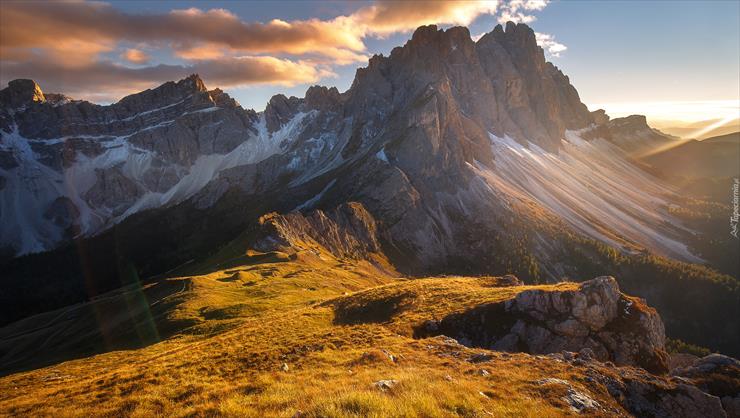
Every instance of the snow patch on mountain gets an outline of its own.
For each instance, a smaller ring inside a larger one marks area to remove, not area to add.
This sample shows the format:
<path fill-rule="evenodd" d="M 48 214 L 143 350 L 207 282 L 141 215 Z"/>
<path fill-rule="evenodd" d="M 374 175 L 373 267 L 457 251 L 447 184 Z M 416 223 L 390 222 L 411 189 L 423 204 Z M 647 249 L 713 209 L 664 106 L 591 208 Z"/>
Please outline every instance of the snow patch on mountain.
<path fill-rule="evenodd" d="M 0 202 L 0 242 L 7 245 L 12 244 L 18 253 L 22 254 L 42 251 L 63 238 L 63 230 L 43 216 L 51 204 L 59 197 L 68 197 L 79 211 L 79 222 L 81 228 L 91 228 L 102 223 L 74 188 L 78 183 L 70 183 L 63 173 L 58 172 L 40 162 L 39 157 L 31 148 L 30 143 L 15 130 L 9 133 L 3 133 L 0 149 L 11 152 L 18 165 L 11 168 L 0 168 L 0 175 L 4 178 L 3 198 Z"/>
<path fill-rule="evenodd" d="M 276 131 L 269 134 L 263 114 L 255 126 L 256 134 L 248 135 L 241 144 L 226 154 L 201 154 L 189 168 L 171 162 L 166 166 L 177 174 L 177 182 L 165 191 L 156 191 L 147 186 L 146 177 L 151 175 L 155 162 L 161 162 L 161 157 L 156 152 L 139 148 L 127 140 L 134 134 L 123 136 L 88 136 L 83 139 L 97 140 L 104 151 L 93 157 L 78 152 L 72 164 L 58 171 L 42 163 L 41 158 L 31 147 L 31 143 L 46 146 L 56 145 L 81 136 L 65 137 L 43 140 L 30 140 L 20 135 L 17 129 L 10 133 L 3 132 L 0 141 L 0 150 L 10 152 L 19 164 L 14 167 L 0 169 L 0 175 L 4 180 L 2 201 L 0 205 L 0 243 L 12 246 L 19 255 L 47 250 L 63 240 L 69 225 L 56 225 L 43 216 L 58 198 L 68 198 L 79 214 L 73 225 L 76 234 L 85 236 L 94 235 L 142 210 L 179 203 L 199 191 L 223 170 L 238 166 L 257 163 L 277 153 L 285 152 L 300 132 L 304 122 L 314 112 L 300 112 Z M 87 194 L 96 183 L 100 170 L 118 169 L 124 177 L 146 191 L 121 213 L 116 214 L 113 209 L 104 205 L 94 205 Z M 137 131 L 158 129 L 173 124 L 176 120 L 167 120 Z M 211 112 L 219 109 L 214 107 L 200 110 Z"/>
<path fill-rule="evenodd" d="M 271 134 L 267 131 L 264 115 L 257 125 L 257 135 L 251 137 L 227 154 L 212 154 L 199 156 L 183 177 L 165 193 L 149 192 L 123 214 L 112 220 L 114 224 L 137 212 L 146 209 L 164 206 L 181 202 L 199 191 L 223 170 L 239 166 L 257 163 L 286 149 L 295 137 L 300 129 L 301 123 L 310 113 L 299 113 L 279 130 Z"/>
<path fill-rule="evenodd" d="M 382 149 L 376 153 L 376 157 L 380 160 L 387 163 L 389 162 L 384 150 L 384 148 Z"/>

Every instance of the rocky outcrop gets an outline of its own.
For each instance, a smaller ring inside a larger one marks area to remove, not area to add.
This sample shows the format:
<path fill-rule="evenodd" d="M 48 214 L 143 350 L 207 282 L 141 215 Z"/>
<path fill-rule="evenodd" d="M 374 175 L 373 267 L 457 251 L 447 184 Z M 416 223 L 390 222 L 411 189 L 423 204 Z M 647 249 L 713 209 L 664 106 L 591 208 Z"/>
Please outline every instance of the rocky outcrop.
<path fill-rule="evenodd" d="M 621 295 L 615 278 L 604 276 L 582 283 L 577 290 L 557 291 L 548 292 L 539 290 L 525 291 L 517 295 L 516 299 L 506 305 L 506 311 L 520 317 L 507 335 L 493 344 L 494 348 L 509 350 L 523 344 L 528 352 L 543 353 L 562 351 L 577 351 L 584 347 L 591 349 L 597 359 L 604 361 L 610 360 L 619 365 L 639 365 L 653 372 L 667 372 L 667 357 L 665 350 L 665 332 L 663 323 L 655 310 L 646 306 L 642 300 Z"/>
<path fill-rule="evenodd" d="M 534 354 L 542 354 L 564 352 L 581 352 L 584 356 L 602 361 L 611 361 L 619 365 L 637 365 L 655 373 L 667 373 L 667 355 L 665 351 L 665 333 L 662 320 L 655 310 L 645 305 L 644 301 L 621 294 L 615 278 L 605 276 L 584 282 L 575 289 L 536 289 L 520 291 L 516 297 L 505 302 L 477 307 L 460 314 L 453 314 L 432 325 L 426 323 L 419 335 L 432 334 L 443 334 L 457 338 L 462 344 L 502 351 L 521 351 Z"/>
<path fill-rule="evenodd" d="M 336 87 L 327 88 L 323 86 L 312 86 L 306 91 L 305 100 L 306 107 L 311 110 L 330 111 L 337 111 L 341 103 L 341 96 Z"/>
<path fill-rule="evenodd" d="M 677 141 L 679 138 L 663 133 L 656 129 L 650 127 L 647 123 L 646 117 L 642 115 L 632 115 L 627 117 L 612 119 L 605 123 L 608 130 L 608 137 L 604 138 L 612 142 L 620 148 L 630 155 L 638 157 L 646 153 Z"/>
<path fill-rule="evenodd" d="M 264 114 L 267 128 L 269 132 L 275 132 L 292 119 L 299 110 L 298 108 L 302 101 L 301 99 L 292 96 L 289 98 L 281 94 L 279 94 L 272 97 L 266 106 Z"/>
<path fill-rule="evenodd" d="M 316 253 L 320 247 L 340 258 L 364 259 L 381 252 L 376 223 L 373 217 L 360 203 L 350 202 L 328 211 L 316 210 L 304 215 L 299 212 L 294 212 L 283 215 L 273 213 L 265 215 L 260 218 L 258 228 L 254 242 L 254 248 L 260 251 L 286 251 L 291 252 L 310 251 Z"/>
<path fill-rule="evenodd" d="M 728 417 L 740 417 L 740 363 L 737 359 L 719 354 L 712 354 L 695 360 L 692 364 L 672 370 L 672 374 L 681 378 L 687 379 L 703 391 L 717 397 L 720 401 Z"/>
<path fill-rule="evenodd" d="M 616 375 L 612 375 L 595 372 L 590 372 L 587 378 L 591 381 L 603 386 L 611 396 L 627 410 L 636 416 L 663 417 L 732 417 L 724 407 L 721 401 L 718 397 L 703 391 L 690 383 L 676 379 L 661 380 L 639 369 L 625 368 L 616 369 Z"/>

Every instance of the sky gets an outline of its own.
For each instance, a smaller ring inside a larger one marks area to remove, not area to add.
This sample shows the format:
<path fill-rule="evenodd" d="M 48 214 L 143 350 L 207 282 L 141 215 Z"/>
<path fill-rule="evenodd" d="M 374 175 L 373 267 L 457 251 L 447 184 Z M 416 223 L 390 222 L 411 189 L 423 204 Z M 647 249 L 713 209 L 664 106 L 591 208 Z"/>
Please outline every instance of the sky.
<path fill-rule="evenodd" d="M 496 24 L 511 20 L 531 25 L 548 59 L 566 73 L 590 109 L 605 108 L 612 117 L 640 113 L 654 119 L 686 121 L 740 117 L 740 1 L 564 1 L 528 0 L 470 1 L 208 1 L 34 2 L 13 0 L 0 2 L 0 86 L 15 78 L 33 78 L 45 92 L 58 92 L 99 103 L 111 103 L 129 94 L 198 72 L 209 88 L 221 87 L 247 108 L 262 110 L 271 96 L 278 93 L 302 97 L 311 84 L 335 86 L 342 92 L 350 86 L 357 68 L 365 65 L 372 54 L 388 54 L 393 47 L 403 45 L 418 25 L 435 23 L 442 27 L 466 25 L 474 37 L 492 30 Z"/>

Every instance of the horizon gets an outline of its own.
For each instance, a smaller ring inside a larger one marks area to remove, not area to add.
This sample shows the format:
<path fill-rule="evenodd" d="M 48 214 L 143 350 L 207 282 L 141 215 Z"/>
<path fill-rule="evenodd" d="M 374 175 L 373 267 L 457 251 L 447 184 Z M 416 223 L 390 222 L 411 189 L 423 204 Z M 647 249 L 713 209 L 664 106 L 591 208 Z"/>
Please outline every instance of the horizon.
<path fill-rule="evenodd" d="M 277 94 L 302 97 L 311 85 L 335 87 L 341 92 L 349 90 L 357 68 L 367 66 L 367 57 L 378 53 L 387 56 L 392 48 L 403 45 L 419 25 L 435 24 L 441 29 L 457 26 L 467 26 L 474 41 L 504 21 L 522 22 L 533 28 L 547 59 L 568 75 L 589 110 L 603 109 L 613 118 L 639 113 L 660 126 L 716 120 L 732 120 L 740 115 L 738 16 L 740 4 L 732 2 L 715 2 L 713 9 L 694 2 L 671 3 L 643 2 L 620 8 L 621 1 L 595 5 L 540 1 L 512 1 L 437 3 L 423 12 L 415 11 L 409 21 L 400 22 L 398 17 L 412 9 L 400 2 L 303 2 L 275 14 L 275 7 L 253 2 L 209 2 L 207 9 L 195 2 L 131 2 L 55 4 L 48 13 L 39 9 L 40 2 L 4 2 L 2 31 L 7 43 L 0 44 L 1 86 L 15 78 L 32 78 L 45 92 L 66 94 L 73 98 L 100 104 L 112 104 L 125 96 L 181 78 L 189 71 L 198 72 L 210 89 L 221 88 L 246 108 L 262 111 L 271 97 Z M 89 25 L 70 34 L 25 34 L 24 17 L 47 19 L 51 15 L 64 26 Z M 227 37 L 230 26 L 262 38 L 267 45 Z M 204 26 L 188 39 L 177 41 L 186 23 Z M 672 20 L 645 24 L 655 15 L 670 15 Z M 97 18 L 114 20 L 111 30 L 93 21 Z M 709 22 L 713 25 L 712 42 L 708 43 L 704 29 Z M 153 18 L 169 19 L 157 30 Z M 145 35 L 132 33 L 131 25 L 139 25 Z M 92 33 L 103 37 L 97 42 L 84 37 Z M 663 33 L 668 26 L 681 26 L 682 30 Z M 631 31 L 618 31 L 618 27 L 629 22 Z M 676 62 L 677 57 L 694 56 L 693 60 Z M 598 36 L 579 36 L 597 30 Z M 632 63 L 642 59 L 639 67 Z"/>

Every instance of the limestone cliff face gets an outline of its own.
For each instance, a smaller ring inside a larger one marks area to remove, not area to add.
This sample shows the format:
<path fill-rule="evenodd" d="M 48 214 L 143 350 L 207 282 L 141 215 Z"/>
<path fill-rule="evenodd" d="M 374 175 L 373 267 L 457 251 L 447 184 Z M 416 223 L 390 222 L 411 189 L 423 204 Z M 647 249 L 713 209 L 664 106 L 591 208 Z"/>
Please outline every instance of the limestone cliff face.
<path fill-rule="evenodd" d="M 547 149 L 557 149 L 566 129 L 580 129 L 588 126 L 593 120 L 585 105 L 581 102 L 576 90 L 570 83 L 569 79 L 553 64 L 545 61 L 543 51 L 536 43 L 534 31 L 525 25 L 508 22 L 505 31 L 499 26 L 478 41 L 477 48 L 486 69 L 486 73 L 493 83 L 497 101 L 502 109 L 498 125 L 504 127 L 496 134 L 500 136 L 505 133 L 540 144 Z"/>
<path fill-rule="evenodd" d="M 324 197 L 325 204 L 334 205 L 346 197 L 363 202 L 372 213 L 384 221 L 395 246 L 413 256 L 404 258 L 420 267 L 448 263 L 450 258 L 483 257 L 467 244 L 476 240 L 481 247 L 490 247 L 490 240 L 481 236 L 495 236 L 505 228 L 495 217 L 509 211 L 499 198 L 482 198 L 478 176 L 470 167 L 480 165 L 496 170 L 497 163 L 490 136 L 511 137 L 525 145 L 531 143 L 557 154 L 566 129 L 582 129 L 592 123 L 592 117 L 565 76 L 545 60 L 542 49 L 537 46 L 533 31 L 524 25 L 508 24 L 505 30 L 499 26 L 475 43 L 466 28 L 458 27 L 440 31 L 436 26 L 421 26 L 403 47 L 395 48 L 388 57 L 374 56 L 366 68 L 359 69 L 351 89 L 344 95 L 341 126 L 351 119 L 351 127 L 336 130 L 350 133 L 341 155 L 346 160 L 356 161 L 351 177 L 340 177 Z M 480 219 L 488 217 L 487 225 L 476 231 L 471 228 L 471 221 L 457 223 L 457 219 Z"/>
<path fill-rule="evenodd" d="M 26 106 L 36 103 L 42 103 L 46 102 L 46 98 L 39 85 L 32 80 L 26 79 L 17 79 L 8 83 L 8 87 L 0 91 L 0 101 L 5 109 L 16 111 Z"/>

